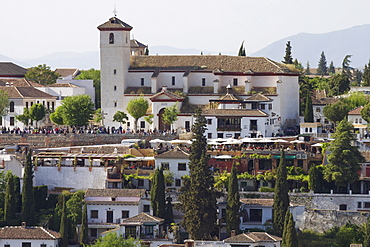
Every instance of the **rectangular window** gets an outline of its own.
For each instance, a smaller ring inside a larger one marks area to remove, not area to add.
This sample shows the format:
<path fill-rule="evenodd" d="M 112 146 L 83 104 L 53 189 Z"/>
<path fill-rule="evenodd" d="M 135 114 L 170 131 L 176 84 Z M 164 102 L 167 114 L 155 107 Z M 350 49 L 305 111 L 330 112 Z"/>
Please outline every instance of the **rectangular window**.
<path fill-rule="evenodd" d="M 144 179 L 138 179 L 138 185 L 139 187 L 143 187 L 144 185 Z"/>
<path fill-rule="evenodd" d="M 141 78 L 141 86 L 144 86 L 144 78 Z"/>
<path fill-rule="evenodd" d="M 210 139 L 212 139 L 212 133 L 208 133 L 208 134 L 207 138 Z"/>
<path fill-rule="evenodd" d="M 233 86 L 238 86 L 238 78 L 233 78 Z"/>
<path fill-rule="evenodd" d="M 258 130 L 257 127 L 257 120 L 250 120 L 250 131 L 257 131 Z"/>
<path fill-rule="evenodd" d="M 162 168 L 165 170 L 169 170 L 169 163 L 165 162 L 167 163 L 161 163 Z"/>
<path fill-rule="evenodd" d="M 47 245 L 45 244 L 41 244 L 40 247 L 47 247 Z"/>
<path fill-rule="evenodd" d="M 90 218 L 98 218 L 98 210 L 91 210 L 90 213 Z"/>
<path fill-rule="evenodd" d="M 260 108 L 261 110 L 265 110 L 265 104 L 260 104 Z"/>
<path fill-rule="evenodd" d="M 15 118 L 14 117 L 10 117 L 10 125 L 13 126 L 14 126 L 15 122 Z"/>
<path fill-rule="evenodd" d="M 175 85 L 175 76 L 172 76 L 172 85 Z"/>
<path fill-rule="evenodd" d="M 272 110 L 272 104 L 269 104 L 269 110 Z"/>
<path fill-rule="evenodd" d="M 114 102 L 114 107 L 117 107 L 117 102 Z"/>
<path fill-rule="evenodd" d="M 116 71 L 117 73 L 116 69 L 114 69 L 113 74 L 116 75 Z"/>
<path fill-rule="evenodd" d="M 224 134 L 222 133 L 217 133 L 217 138 L 223 138 L 224 136 Z"/>
<path fill-rule="evenodd" d="M 186 163 L 178 163 L 178 171 L 186 171 Z"/>
<path fill-rule="evenodd" d="M 202 86 L 206 86 L 206 79 L 204 78 L 202 78 Z"/>
<path fill-rule="evenodd" d="M 95 228 L 90 228 L 90 236 L 93 238 L 97 238 L 98 233 L 97 235 L 97 229 Z"/>
<path fill-rule="evenodd" d="M 116 91 L 117 90 L 117 86 L 114 86 L 114 91 Z"/>
<path fill-rule="evenodd" d="M 130 127 L 130 122 L 127 122 L 127 127 Z"/>
<path fill-rule="evenodd" d="M 150 212 L 150 205 L 144 205 L 143 210 L 143 212 Z"/>
<path fill-rule="evenodd" d="M 132 237 L 136 238 L 136 226 L 125 226 L 125 234 L 126 238 Z"/>
<path fill-rule="evenodd" d="M 261 222 L 262 222 L 262 209 L 250 209 L 250 221 Z"/>
<path fill-rule="evenodd" d="M 212 125 L 212 119 L 207 119 L 207 123 L 208 125 Z"/>
<path fill-rule="evenodd" d="M 52 102 L 52 110 L 54 110 L 55 104 L 55 102 Z"/>
<path fill-rule="evenodd" d="M 185 121 L 185 129 L 190 129 L 190 121 Z"/>
<path fill-rule="evenodd" d="M 122 210 L 122 214 L 121 218 L 126 219 L 124 218 L 129 218 L 129 211 L 125 210 Z"/>
<path fill-rule="evenodd" d="M 141 121 L 140 124 L 140 128 L 145 128 L 145 121 Z"/>
<path fill-rule="evenodd" d="M 148 225 L 146 226 L 145 227 L 145 234 L 148 235 L 152 235 L 154 231 L 153 232 L 154 227 L 149 225 Z"/>
<path fill-rule="evenodd" d="M 357 202 L 357 208 L 362 208 L 362 202 Z"/>
<path fill-rule="evenodd" d="M 226 210 L 227 209 L 223 208 L 221 210 L 221 217 L 222 219 L 226 219 Z"/>
<path fill-rule="evenodd" d="M 22 247 L 31 247 L 31 242 L 22 242 Z"/>
<path fill-rule="evenodd" d="M 50 102 L 47 102 L 47 109 L 50 109 Z"/>
<path fill-rule="evenodd" d="M 258 103 L 252 103 L 251 106 L 252 109 L 258 109 Z"/>
<path fill-rule="evenodd" d="M 10 244 L 4 244 L 4 247 L 10 247 Z"/>
<path fill-rule="evenodd" d="M 370 208 L 370 202 L 364 202 L 364 208 Z"/>
<path fill-rule="evenodd" d="M 26 108 L 28 108 L 28 104 L 29 106 L 28 102 L 24 102 L 26 103 Z"/>
<path fill-rule="evenodd" d="M 181 187 L 181 179 L 176 179 L 175 182 L 175 186 L 177 187 Z"/>

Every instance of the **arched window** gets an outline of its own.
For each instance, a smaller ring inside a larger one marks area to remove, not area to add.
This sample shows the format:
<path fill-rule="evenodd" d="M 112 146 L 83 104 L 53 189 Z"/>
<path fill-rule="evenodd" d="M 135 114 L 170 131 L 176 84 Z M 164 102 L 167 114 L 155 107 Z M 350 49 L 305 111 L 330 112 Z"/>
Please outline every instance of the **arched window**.
<path fill-rule="evenodd" d="M 10 103 L 10 112 L 14 112 L 14 103 L 12 100 Z"/>
<path fill-rule="evenodd" d="M 114 44 L 114 35 L 115 34 L 111 33 L 109 35 L 109 44 Z"/>

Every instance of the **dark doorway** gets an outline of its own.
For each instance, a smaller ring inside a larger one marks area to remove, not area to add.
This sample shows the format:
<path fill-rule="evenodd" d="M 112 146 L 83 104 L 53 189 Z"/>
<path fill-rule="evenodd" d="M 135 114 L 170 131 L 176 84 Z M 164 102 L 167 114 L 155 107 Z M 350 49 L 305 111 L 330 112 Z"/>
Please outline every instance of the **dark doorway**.
<path fill-rule="evenodd" d="M 159 130 L 162 131 L 166 130 L 170 130 L 170 125 L 164 123 L 163 121 L 163 117 L 164 109 L 166 108 L 162 108 L 159 112 Z"/>
<path fill-rule="evenodd" d="M 113 223 L 113 211 L 107 211 L 107 223 Z"/>

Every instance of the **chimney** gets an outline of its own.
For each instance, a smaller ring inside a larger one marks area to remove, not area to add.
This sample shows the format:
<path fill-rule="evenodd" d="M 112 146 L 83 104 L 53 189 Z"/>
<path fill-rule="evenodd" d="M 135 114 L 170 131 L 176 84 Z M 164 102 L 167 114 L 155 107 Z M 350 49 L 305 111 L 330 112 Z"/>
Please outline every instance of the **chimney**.
<path fill-rule="evenodd" d="M 184 241 L 185 245 L 185 247 L 194 247 L 195 245 L 195 244 L 194 240 L 188 239 Z"/>
<path fill-rule="evenodd" d="M 235 230 L 231 230 L 231 237 L 237 236 L 236 235 L 236 231 Z"/>
<path fill-rule="evenodd" d="M 26 222 L 22 222 L 22 229 L 25 229 L 26 227 Z"/>
<path fill-rule="evenodd" d="M 162 86 L 162 92 L 167 91 L 167 86 Z"/>

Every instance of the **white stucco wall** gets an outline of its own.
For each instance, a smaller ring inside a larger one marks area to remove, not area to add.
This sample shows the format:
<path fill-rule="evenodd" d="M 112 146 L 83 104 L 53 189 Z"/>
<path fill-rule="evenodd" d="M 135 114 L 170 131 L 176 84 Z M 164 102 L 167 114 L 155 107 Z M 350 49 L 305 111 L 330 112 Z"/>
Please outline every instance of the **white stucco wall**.
<path fill-rule="evenodd" d="M 31 246 L 41 246 L 41 244 L 46 244 L 47 247 L 58 247 L 58 240 L 44 240 L 26 239 L 0 239 L 0 246 L 4 246 L 7 244 L 11 246 L 22 246 L 22 243 L 31 243 Z"/>

